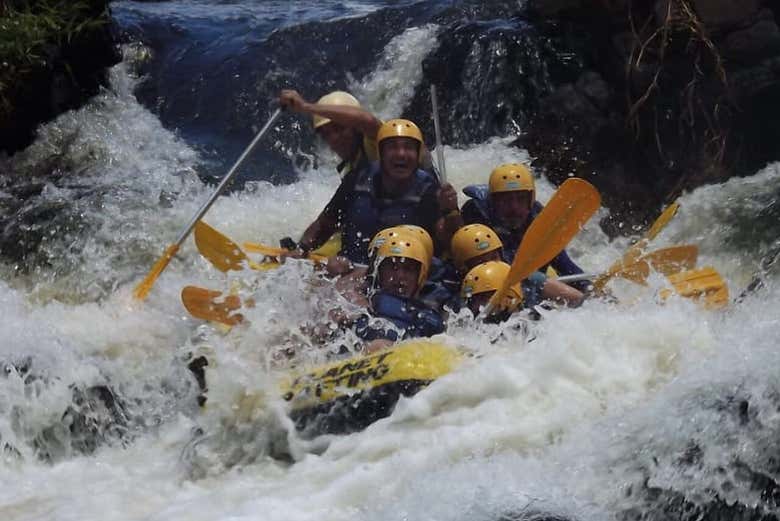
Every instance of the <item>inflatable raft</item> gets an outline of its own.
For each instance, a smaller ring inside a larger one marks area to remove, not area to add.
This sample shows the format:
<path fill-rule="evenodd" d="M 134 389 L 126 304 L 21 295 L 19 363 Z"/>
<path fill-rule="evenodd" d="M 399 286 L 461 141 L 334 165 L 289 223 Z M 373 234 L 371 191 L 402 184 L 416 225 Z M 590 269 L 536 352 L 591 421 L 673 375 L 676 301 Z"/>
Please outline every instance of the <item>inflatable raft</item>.
<path fill-rule="evenodd" d="M 436 379 L 452 371 L 464 357 L 456 348 L 437 342 L 420 340 L 401 343 L 388 349 L 326 364 L 291 377 L 282 383 L 283 398 L 290 402 L 290 415 L 299 431 L 305 436 L 348 433 L 360 430 L 377 420 L 390 415 L 400 397 L 413 395 Z"/>

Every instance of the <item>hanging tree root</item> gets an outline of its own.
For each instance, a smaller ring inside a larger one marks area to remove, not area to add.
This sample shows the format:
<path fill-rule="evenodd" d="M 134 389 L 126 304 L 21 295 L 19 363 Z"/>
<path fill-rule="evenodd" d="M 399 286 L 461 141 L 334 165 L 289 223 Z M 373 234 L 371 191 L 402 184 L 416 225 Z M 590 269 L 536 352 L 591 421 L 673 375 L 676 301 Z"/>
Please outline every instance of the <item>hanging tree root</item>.
<path fill-rule="evenodd" d="M 628 0 L 628 22 L 634 41 L 625 69 L 627 106 L 626 121 L 637 142 L 645 141 L 647 129 L 652 129 L 652 140 L 661 163 L 671 170 L 682 170 L 675 192 L 679 192 L 696 178 L 707 177 L 722 171 L 724 161 L 732 108 L 728 80 L 721 55 L 691 4 L 691 0 L 668 0 L 662 13 L 646 12 L 647 2 Z M 642 80 L 640 74 L 651 76 L 649 84 L 636 96 L 631 86 Z M 681 71 L 690 71 L 690 77 L 681 76 Z M 676 132 L 670 132 L 672 126 L 676 127 Z"/>

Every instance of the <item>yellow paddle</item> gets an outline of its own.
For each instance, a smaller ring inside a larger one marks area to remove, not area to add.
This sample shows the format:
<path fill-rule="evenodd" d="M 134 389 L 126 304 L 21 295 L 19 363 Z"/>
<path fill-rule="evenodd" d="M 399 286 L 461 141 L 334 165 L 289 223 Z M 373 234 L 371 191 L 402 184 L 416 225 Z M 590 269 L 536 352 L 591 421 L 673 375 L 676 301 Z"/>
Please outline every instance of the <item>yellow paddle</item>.
<path fill-rule="evenodd" d="M 234 313 L 242 307 L 242 301 L 238 296 L 234 295 L 225 296 L 220 292 L 192 286 L 186 286 L 181 293 L 181 298 L 185 307 L 192 316 L 202 319 L 217 322 L 231 326 L 236 325 L 242 322 L 244 317 L 239 313 Z M 255 303 L 249 299 L 246 304 L 250 307 Z"/>
<path fill-rule="evenodd" d="M 615 273 L 623 269 L 623 267 L 633 264 L 639 258 L 649 242 L 655 238 L 671 220 L 675 215 L 679 208 L 679 204 L 675 201 L 665 209 L 652 225 L 644 237 L 626 251 L 622 258 L 617 261 L 603 274 L 594 280 L 594 291 L 601 292 L 608 281 L 613 277 Z"/>
<path fill-rule="evenodd" d="M 290 251 L 282 248 L 277 248 L 259 243 L 245 242 L 243 245 L 247 252 L 258 253 L 267 257 L 278 258 L 283 255 L 290 253 Z M 319 249 L 309 253 L 306 259 L 320 263 L 327 262 L 329 256 L 335 255 L 338 251 L 338 250 L 332 255 L 326 255 L 321 253 L 328 245 L 328 243 Z"/>
<path fill-rule="evenodd" d="M 698 269 L 676 273 L 668 276 L 673 289 L 665 289 L 660 292 L 660 296 L 664 300 L 676 293 L 685 298 L 700 300 L 707 309 L 718 309 L 727 305 L 729 295 L 727 286 L 720 274 L 711 267 L 707 267 Z M 226 297 L 220 292 L 192 286 L 188 286 L 183 289 L 181 296 L 184 305 L 193 317 L 233 326 L 241 322 L 244 316 L 235 312 L 242 307 L 242 302 L 238 296 L 231 295 Z M 245 304 L 251 308 L 254 304 L 254 300 L 248 299 Z"/>
<path fill-rule="evenodd" d="M 242 270 L 247 266 L 256 270 L 265 270 L 272 269 L 278 266 L 278 262 L 273 261 L 257 263 L 249 259 L 243 250 L 229 238 L 201 220 L 195 227 L 195 242 L 199 252 L 215 266 L 219 271 Z M 266 257 L 277 258 L 290 251 L 280 248 L 276 248 L 256 243 L 243 243 L 246 250 L 253 253 L 258 253 Z M 314 252 L 310 253 L 307 258 L 316 262 L 327 262 L 328 257 L 320 253 L 332 248 L 332 240 Z"/>
<path fill-rule="evenodd" d="M 339 234 L 336 234 L 323 245 L 319 248 L 308 254 L 307 259 L 317 262 L 327 262 L 328 258 L 338 254 L 341 248 L 341 238 Z M 290 251 L 283 249 L 270 246 L 259 243 L 246 242 L 242 244 L 246 251 L 252 253 L 257 253 L 269 257 L 278 257 Z"/>
<path fill-rule="evenodd" d="M 600 195 L 592 185 L 580 178 L 570 178 L 563 183 L 540 213 L 536 217 L 528 228 L 519 246 L 508 275 L 501 289 L 494 294 L 488 306 L 488 314 L 503 299 L 510 287 L 517 284 L 541 267 L 549 262 L 559 254 L 600 206 Z"/>
<path fill-rule="evenodd" d="M 698 257 L 698 247 L 694 245 L 679 245 L 661 249 L 641 255 L 634 263 L 621 266 L 619 270 L 610 273 L 610 278 L 623 278 L 634 282 L 638 284 L 645 285 L 651 269 L 664 275 L 669 275 L 694 268 Z M 580 274 L 557 277 L 555 280 L 566 283 L 598 278 L 602 275 L 592 273 L 588 274 Z"/>
<path fill-rule="evenodd" d="M 720 274 L 713 267 L 704 267 L 671 275 L 667 277 L 671 283 L 676 293 L 683 297 L 700 300 L 706 309 L 718 309 L 728 305 L 729 294 L 727 285 Z M 660 296 L 664 300 L 673 294 L 673 290 L 665 289 L 660 292 Z"/>
<path fill-rule="evenodd" d="M 698 247 L 694 245 L 681 245 L 659 249 L 641 256 L 633 263 L 625 266 L 613 273 L 612 276 L 626 279 L 639 284 L 645 285 L 651 270 L 669 276 L 684 270 L 694 269 L 698 255 Z"/>
<path fill-rule="evenodd" d="M 194 234 L 195 242 L 199 252 L 218 269 L 223 272 L 234 270 L 241 270 L 248 266 L 253 269 L 264 270 L 275 268 L 277 263 L 265 263 L 259 264 L 250 260 L 237 244 L 226 236 L 204 222 L 200 221 L 196 224 Z"/>
<path fill-rule="evenodd" d="M 208 200 L 204 203 L 187 226 L 181 233 L 175 242 L 167 247 L 162 256 L 153 266 L 149 273 L 135 288 L 133 294 L 136 299 L 145 299 L 157 279 L 170 262 L 184 241 L 189 235 L 193 228 L 208 210 L 242 164 L 281 113 L 281 109 L 277 109 L 224 177 Z"/>

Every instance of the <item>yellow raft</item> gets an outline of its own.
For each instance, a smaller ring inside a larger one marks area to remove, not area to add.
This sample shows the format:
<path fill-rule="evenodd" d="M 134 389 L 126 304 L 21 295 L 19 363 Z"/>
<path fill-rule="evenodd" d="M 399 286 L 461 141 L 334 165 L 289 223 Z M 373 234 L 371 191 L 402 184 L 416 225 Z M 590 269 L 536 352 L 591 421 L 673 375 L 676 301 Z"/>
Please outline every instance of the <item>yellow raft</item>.
<path fill-rule="evenodd" d="M 300 431 L 305 435 L 333 434 L 353 432 L 364 428 L 371 423 L 390 414 L 401 396 L 411 396 L 436 379 L 452 371 L 464 357 L 457 349 L 438 342 L 417 340 L 400 343 L 388 349 L 326 364 L 301 374 L 293 375 L 282 384 L 283 398 L 291 403 L 291 417 Z"/>

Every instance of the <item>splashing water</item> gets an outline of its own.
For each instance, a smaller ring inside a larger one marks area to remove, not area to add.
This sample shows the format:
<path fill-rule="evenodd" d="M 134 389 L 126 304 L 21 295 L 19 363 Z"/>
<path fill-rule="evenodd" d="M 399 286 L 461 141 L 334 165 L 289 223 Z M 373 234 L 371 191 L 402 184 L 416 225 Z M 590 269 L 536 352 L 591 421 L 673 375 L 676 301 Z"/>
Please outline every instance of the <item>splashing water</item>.
<path fill-rule="evenodd" d="M 77 224 L 48 234 L 40 249 L 47 261 L 28 274 L 5 267 L 0 285 L 0 313 L 3 319 L 0 359 L 6 369 L 0 376 L 0 516 L 4 519 L 235 519 L 300 520 L 407 519 L 492 520 L 541 512 L 585 520 L 653 512 L 648 488 L 677 490 L 695 504 L 705 504 L 715 492 L 726 501 L 760 503 L 760 495 L 744 477 L 745 468 L 766 470 L 777 433 L 778 293 L 776 271 L 767 274 L 767 287 L 724 311 L 710 312 L 675 297 L 661 307 L 652 297 L 663 281 L 658 276 L 640 297 L 620 305 L 593 299 L 577 310 L 545 311 L 540 322 L 518 318 L 502 326 L 474 325 L 463 314 L 450 317 L 448 334 L 440 337 L 470 354 L 462 366 L 409 399 L 401 399 L 392 415 L 353 435 L 300 439 L 277 391 L 287 346 L 298 350 L 298 364 L 320 363 L 326 355 L 300 332 L 301 324 L 318 321 L 338 300 L 333 286 L 314 278 L 312 265 L 296 260 L 268 273 L 218 273 L 187 243 L 156 284 L 147 303 L 132 303 L 129 292 L 211 191 L 196 176 L 201 158 L 135 101 L 127 62 L 112 70 L 111 87 L 86 106 L 44 126 L 33 147 L 4 161 L 18 172 L 30 172 L 45 158 L 56 158 L 63 175 L 47 184 L 34 204 L 65 201 Z M 682 210 L 652 246 L 698 243 L 703 261 L 725 274 L 734 295 L 747 283 L 776 239 L 776 195 L 780 187 L 780 165 L 774 163 L 754 176 L 700 189 L 681 197 Z M 219 199 L 206 221 L 236 241 L 274 243 L 280 236 L 297 236 L 325 204 L 339 181 L 332 168 L 299 171 L 299 181 L 282 187 L 259 181 Z M 420 60 L 434 47 L 437 26 L 411 29 L 391 44 L 375 72 L 353 84 L 381 115 L 396 115 L 411 94 L 397 86 L 417 84 Z M 179 303 L 179 290 L 188 284 L 238 292 L 242 298 L 255 298 L 256 307 L 242 310 L 248 324 L 226 331 L 189 317 Z M 529 159 L 504 137 L 466 148 L 445 147 L 450 180 L 458 188 L 485 181 L 495 164 Z M 569 248 L 586 272 L 604 269 L 627 249 L 629 238 L 609 241 L 593 218 Z M 186 364 L 205 355 L 209 400 L 202 411 L 194 405 L 199 389 Z M 537 197 L 546 202 L 554 188 L 540 177 Z M 116 398 L 115 406 L 95 389 L 110 387 Z"/>

